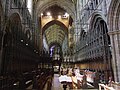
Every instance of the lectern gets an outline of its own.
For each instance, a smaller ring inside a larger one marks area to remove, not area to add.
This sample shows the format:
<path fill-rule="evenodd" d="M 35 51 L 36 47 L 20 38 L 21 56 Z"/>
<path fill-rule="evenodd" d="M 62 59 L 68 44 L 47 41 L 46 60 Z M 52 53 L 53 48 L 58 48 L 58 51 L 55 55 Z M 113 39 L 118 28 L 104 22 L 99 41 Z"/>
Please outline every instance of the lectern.
<path fill-rule="evenodd" d="M 62 85 L 63 83 L 63 89 L 66 90 L 68 84 L 73 82 L 72 81 L 72 80 L 70 76 L 65 75 L 61 75 L 59 78 L 59 83 L 60 81 Z"/>

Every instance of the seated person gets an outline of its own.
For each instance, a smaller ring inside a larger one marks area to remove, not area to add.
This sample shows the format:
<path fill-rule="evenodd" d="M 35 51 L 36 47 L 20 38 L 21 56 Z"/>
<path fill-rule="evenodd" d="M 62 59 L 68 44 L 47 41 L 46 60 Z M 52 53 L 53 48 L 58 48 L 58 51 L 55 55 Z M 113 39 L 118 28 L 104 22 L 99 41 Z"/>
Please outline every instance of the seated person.
<path fill-rule="evenodd" d="M 77 76 L 76 78 L 75 73 L 72 73 L 71 79 L 72 78 L 73 89 L 77 89 L 78 84 L 77 80 Z"/>

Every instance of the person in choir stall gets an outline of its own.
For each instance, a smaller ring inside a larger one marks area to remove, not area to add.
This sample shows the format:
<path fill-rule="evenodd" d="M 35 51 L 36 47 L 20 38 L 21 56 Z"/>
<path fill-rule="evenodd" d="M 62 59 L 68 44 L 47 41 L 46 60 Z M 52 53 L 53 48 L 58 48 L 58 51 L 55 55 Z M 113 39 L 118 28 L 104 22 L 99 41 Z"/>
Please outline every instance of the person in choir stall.
<path fill-rule="evenodd" d="M 72 76 L 73 71 L 72 68 L 69 68 L 68 70 L 68 74 L 66 75 L 71 76 Z"/>
<path fill-rule="evenodd" d="M 63 73 L 63 68 L 61 68 L 60 71 L 60 75 L 64 74 Z"/>
<path fill-rule="evenodd" d="M 73 89 L 77 89 L 78 85 L 77 77 L 76 76 L 74 72 L 72 74 L 71 80 L 72 78 L 72 81 Z"/>
<path fill-rule="evenodd" d="M 112 76 L 109 77 L 108 86 L 111 87 L 112 87 L 112 83 L 114 83 L 113 79 L 112 81 Z"/>
<path fill-rule="evenodd" d="M 101 73 L 100 74 L 100 83 L 105 83 L 105 76 L 103 72 Z"/>
<path fill-rule="evenodd" d="M 78 84 L 78 88 L 81 88 L 82 87 L 83 77 L 83 76 L 85 76 L 80 74 L 80 70 L 77 68 L 75 72 L 75 74 L 77 78 Z"/>
<path fill-rule="evenodd" d="M 87 75 L 85 70 L 83 73 L 83 79 L 81 87 L 82 85 L 82 88 L 86 88 L 87 86 Z"/>
<path fill-rule="evenodd" d="M 67 68 L 63 68 L 63 75 L 66 75 L 67 73 Z"/>
<path fill-rule="evenodd" d="M 73 69 L 71 68 L 67 68 L 65 72 L 65 73 L 67 77 L 66 76 L 67 84 L 69 87 L 69 89 L 72 89 L 72 81 L 71 77 L 73 72 Z"/>
<path fill-rule="evenodd" d="M 97 70 L 95 73 L 94 83 L 94 87 L 97 88 L 100 86 L 98 85 L 100 80 L 99 73 Z"/>

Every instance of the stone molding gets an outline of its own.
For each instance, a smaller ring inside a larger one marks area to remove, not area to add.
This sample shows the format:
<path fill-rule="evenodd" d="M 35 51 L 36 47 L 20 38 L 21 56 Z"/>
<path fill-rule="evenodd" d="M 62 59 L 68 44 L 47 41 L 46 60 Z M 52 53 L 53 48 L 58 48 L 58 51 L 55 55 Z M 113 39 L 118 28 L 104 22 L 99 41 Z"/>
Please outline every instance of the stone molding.
<path fill-rule="evenodd" d="M 120 34 L 120 30 L 116 30 L 112 31 L 109 31 L 108 33 L 109 35 Z"/>

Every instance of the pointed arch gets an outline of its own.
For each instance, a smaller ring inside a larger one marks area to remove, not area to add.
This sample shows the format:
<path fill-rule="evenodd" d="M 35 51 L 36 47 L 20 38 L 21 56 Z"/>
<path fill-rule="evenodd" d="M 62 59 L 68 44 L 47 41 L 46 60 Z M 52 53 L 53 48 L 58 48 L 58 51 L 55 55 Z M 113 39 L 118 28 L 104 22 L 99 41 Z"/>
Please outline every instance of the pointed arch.
<path fill-rule="evenodd" d="M 109 28 L 108 30 L 110 31 L 108 32 L 110 36 L 111 40 L 112 54 L 113 58 L 112 63 L 113 63 L 113 67 L 115 79 L 116 82 L 119 82 L 120 80 L 120 76 L 119 78 L 120 75 L 119 70 L 120 72 L 120 67 L 118 61 L 119 63 L 120 49 L 120 45 L 119 47 L 120 41 L 119 43 L 120 28 L 120 0 L 112 0 L 110 6 L 109 7 L 108 14 L 109 12 L 107 20 Z"/>
<path fill-rule="evenodd" d="M 119 20 L 120 16 L 120 0 L 112 0 L 111 4 L 110 4 L 108 12 L 109 14 L 108 15 L 108 19 L 109 31 L 113 31 L 118 30 L 120 29 L 119 25 L 120 26 L 119 22 L 120 24 L 120 18 Z"/>
<path fill-rule="evenodd" d="M 49 47 L 49 51 L 51 47 L 55 45 L 56 46 L 60 47 L 61 49 L 61 45 L 57 42 L 54 42 L 50 43 Z"/>
<path fill-rule="evenodd" d="M 98 21 L 103 20 L 105 21 L 103 22 L 106 22 L 105 17 L 99 12 L 94 12 L 92 15 L 91 20 L 90 18 L 89 30 L 92 30 L 93 29 L 95 24 L 98 19 L 100 20 Z"/>
<path fill-rule="evenodd" d="M 65 10 L 69 13 L 73 20 L 75 19 L 75 7 L 73 3 L 66 0 L 56 0 L 52 1 L 45 1 L 47 2 L 43 1 L 46 3 L 41 3 L 39 0 L 38 4 L 39 4 L 37 8 L 37 9 L 38 14 L 36 15 L 40 16 L 43 11 L 48 8 L 54 5 L 58 5 L 59 6 Z M 64 3 L 63 4 L 63 2 L 64 2 Z"/>
<path fill-rule="evenodd" d="M 68 29 L 64 24 L 57 20 L 53 20 L 53 21 L 47 23 L 42 29 L 42 35 L 43 35 L 46 29 L 50 26 L 56 24 L 62 27 L 63 27 L 63 29 L 66 35 L 67 35 Z"/>

